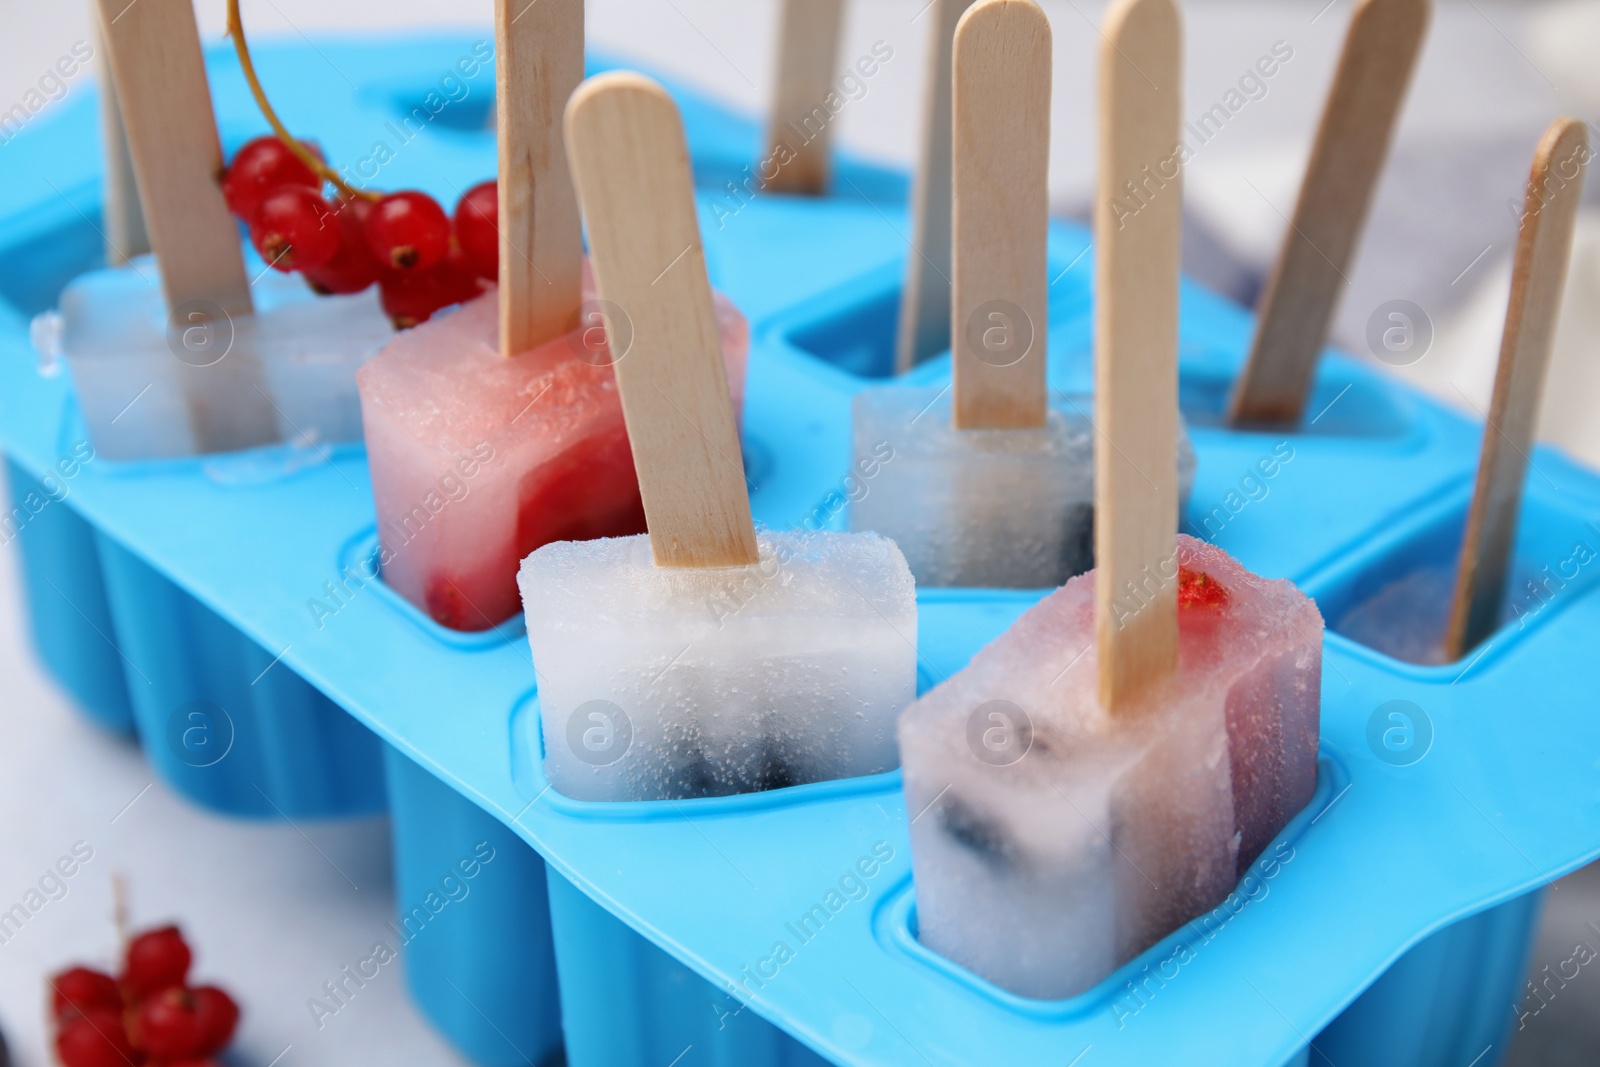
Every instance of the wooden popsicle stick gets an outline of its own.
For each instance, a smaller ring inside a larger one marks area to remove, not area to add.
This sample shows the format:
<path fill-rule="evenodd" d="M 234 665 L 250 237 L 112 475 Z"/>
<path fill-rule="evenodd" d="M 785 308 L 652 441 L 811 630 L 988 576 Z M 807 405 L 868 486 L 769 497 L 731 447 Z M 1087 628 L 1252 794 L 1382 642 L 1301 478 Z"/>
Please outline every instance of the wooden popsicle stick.
<path fill-rule="evenodd" d="M 191 306 L 210 316 L 247 314 L 253 309 L 238 232 L 225 204 L 219 181 L 223 163 L 192 0 L 98 0 L 106 46 L 151 244 L 158 258 L 168 310 Z"/>
<path fill-rule="evenodd" d="M 654 558 L 657 566 L 698 568 L 749 565 L 759 560 L 745 483 L 740 442 L 731 407 L 719 331 L 700 238 L 687 148 L 678 109 L 661 86 L 640 74 L 612 73 L 590 79 L 573 94 L 565 115 L 568 150 L 589 233 L 591 259 L 600 296 L 610 307 L 609 337 L 627 348 L 613 353 L 615 373 L 641 489 Z"/>
<path fill-rule="evenodd" d="M 1178 493 L 1177 333 L 1182 191 L 1179 135 L 1181 92 L 1181 24 L 1173 0 L 1116 0 L 1103 19 L 1100 64 L 1099 172 L 1095 216 L 1097 248 L 1096 383 L 1099 430 L 1096 451 L 1096 635 L 1101 703 L 1114 715 L 1123 711 L 1148 687 L 1177 670 L 1176 544 Z"/>
<path fill-rule="evenodd" d="M 116 267 L 151 250 L 141 206 L 128 142 L 118 103 L 114 81 L 107 71 L 100 79 L 100 110 L 104 165 L 102 218 L 108 266 Z M 100 14 L 97 8 L 94 14 L 97 54 L 106 55 L 105 33 Z"/>
<path fill-rule="evenodd" d="M 820 195 L 826 188 L 830 170 L 831 128 L 834 116 L 825 103 L 835 92 L 836 65 L 842 26 L 844 0 L 783 0 L 779 26 L 779 51 L 774 102 L 767 133 L 767 158 L 778 164 L 776 176 L 766 184 L 767 191 L 799 195 Z"/>
<path fill-rule="evenodd" d="M 1430 18 L 1430 0 L 1361 0 L 1355 11 L 1326 103 L 1292 220 L 1266 290 L 1249 359 L 1236 384 L 1229 409 L 1232 424 L 1296 424 L 1302 418 L 1318 358 L 1355 253 Z"/>
<path fill-rule="evenodd" d="M 1566 117 L 1554 123 L 1543 136 L 1532 165 L 1514 263 L 1511 291 L 1490 411 L 1487 418 L 1474 494 L 1468 518 L 1446 638 L 1447 658 L 1457 660 L 1490 635 L 1498 626 L 1518 522 L 1523 490 L 1537 426 L 1539 406 L 1554 341 L 1589 152 L 1585 125 Z"/>
<path fill-rule="evenodd" d="M 1052 41 L 1049 19 L 1033 0 L 981 0 L 964 14 L 955 33 L 953 52 L 953 285 L 951 331 L 953 348 L 953 423 L 957 429 L 1012 429 L 1044 426 L 1047 410 L 1046 378 L 1048 183 Z"/>
<path fill-rule="evenodd" d="M 498 56 L 496 65 L 499 171 L 498 187 L 500 240 L 499 271 L 500 350 L 504 356 L 517 355 L 575 329 L 582 298 L 582 224 L 566 155 L 561 119 L 569 97 L 584 79 L 584 0 L 496 0 L 495 19 Z"/>
<path fill-rule="evenodd" d="M 930 14 L 928 61 L 923 109 L 920 153 L 913 194 L 913 234 L 901 304 L 896 357 L 896 373 L 905 373 L 922 361 L 950 348 L 952 225 L 952 89 L 953 41 L 956 25 L 974 0 L 934 0 Z"/>

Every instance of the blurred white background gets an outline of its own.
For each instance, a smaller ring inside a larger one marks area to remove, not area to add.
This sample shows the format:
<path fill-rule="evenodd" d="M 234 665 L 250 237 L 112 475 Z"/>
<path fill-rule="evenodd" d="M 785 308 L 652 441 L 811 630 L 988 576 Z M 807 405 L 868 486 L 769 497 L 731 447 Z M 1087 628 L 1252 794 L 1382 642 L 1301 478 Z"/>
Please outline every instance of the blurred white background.
<path fill-rule="evenodd" d="M 22 627 L 14 555 L 0 559 L 0 701 L 7 711 L 0 763 L 0 903 L 19 897 L 74 840 L 91 841 L 97 856 L 68 894 L 0 950 L 0 1018 L 21 1067 L 43 1066 L 42 976 L 72 958 L 103 959 L 111 945 L 109 874 L 128 872 L 138 921 L 182 918 L 198 942 L 200 974 L 235 989 L 248 1006 L 237 1062 L 255 1067 L 366 1063 L 447 1064 L 459 1062 L 409 1009 L 397 975 L 377 984 L 319 1032 L 304 1004 L 337 969 L 366 950 L 389 916 L 387 829 L 381 821 L 320 827 L 242 826 L 197 813 L 152 781 L 137 751 L 102 738 L 76 716 L 33 664 Z M 1486 409 L 1508 284 L 1516 221 L 1506 204 L 1519 202 L 1532 152 L 1545 126 L 1560 113 L 1600 119 L 1600 1 L 1441 0 L 1369 229 L 1337 319 L 1336 339 L 1364 355 L 1367 320 L 1379 305 L 1401 297 L 1422 306 L 1434 325 L 1433 347 L 1404 374 L 1457 407 Z M 1294 56 L 1187 168 L 1188 268 L 1209 284 L 1247 302 L 1253 299 L 1280 240 L 1353 0 L 1189 0 L 1185 115 L 1198 115 L 1220 99 L 1278 41 Z M 776 0 L 588 0 L 590 42 L 755 114 L 766 105 L 771 77 Z M 854 152 L 902 166 L 911 164 L 923 75 L 924 0 L 851 0 L 843 53 L 853 57 L 884 39 L 900 56 L 838 120 L 838 137 Z M 1593 180 L 1582 225 L 1542 424 L 1547 438 L 1600 466 L 1600 360 L 1600 180 Z M 1086 215 L 1093 169 L 1093 65 L 1102 0 L 1042 0 L 1055 26 L 1056 63 L 1051 187 L 1059 213 Z M 244 0 L 252 35 L 380 34 L 442 25 L 488 28 L 493 0 Z M 56 58 L 90 35 L 87 0 L 0 0 L 0 112 L 22 99 Z M 1515 1064 L 1594 1064 L 1600 1042 L 1600 980 L 1585 972 L 1518 1035 Z M 1556 892 L 1533 964 L 1567 959 L 1579 939 L 1600 951 L 1600 891 L 1592 874 Z M 204 33 L 221 36 L 223 0 L 197 0 Z"/>

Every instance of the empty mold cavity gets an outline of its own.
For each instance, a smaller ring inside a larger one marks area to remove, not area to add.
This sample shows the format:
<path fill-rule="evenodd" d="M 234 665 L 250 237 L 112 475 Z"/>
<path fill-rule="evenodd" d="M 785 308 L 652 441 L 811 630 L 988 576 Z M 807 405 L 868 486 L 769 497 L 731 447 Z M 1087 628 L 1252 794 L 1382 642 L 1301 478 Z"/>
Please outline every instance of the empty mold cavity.
<path fill-rule="evenodd" d="M 905 262 L 895 261 L 812 301 L 803 316 L 798 316 L 780 331 L 787 342 L 799 351 L 857 378 L 878 379 L 893 377 Z M 1092 308 L 1088 287 L 1060 284 L 1050 289 L 1049 326 L 1054 326 L 1077 316 L 1086 316 Z M 1049 267 L 1051 278 L 1065 274 L 1069 263 L 1052 261 Z"/>
<path fill-rule="evenodd" d="M 1411 431 L 1414 420 L 1397 388 L 1387 386 L 1380 379 L 1353 367 L 1329 361 L 1315 383 L 1300 423 L 1286 432 L 1308 436 L 1378 439 L 1402 438 Z M 1227 414 L 1234 385 L 1234 375 L 1215 368 L 1214 360 L 1197 360 L 1185 366 L 1180 375 L 1180 408 L 1191 426 L 1200 429 L 1230 429 Z M 1285 429 L 1262 428 L 1264 432 L 1285 433 Z M 1256 428 L 1245 426 L 1238 428 L 1246 433 Z M 1193 364 L 1204 363 L 1204 369 Z"/>
<path fill-rule="evenodd" d="M 1129 995 L 1128 991 L 1150 972 L 1179 965 L 1228 925 L 1246 918 L 1270 894 L 1272 882 L 1284 873 L 1283 847 L 1300 845 L 1314 823 L 1349 783 L 1348 773 L 1326 749 L 1319 756 L 1317 787 L 1308 805 L 1294 817 L 1241 878 L 1232 893 L 1216 907 L 1196 917 L 1108 975 L 1095 986 L 1071 998 L 1044 1000 L 1020 996 L 1000 987 L 920 944 L 918 933 L 913 881 L 908 877 L 879 903 L 873 922 L 875 937 L 885 949 L 934 971 L 979 998 L 1027 1018 L 1050 1021 L 1081 1018 Z"/>
<path fill-rule="evenodd" d="M 1333 632 L 1394 659 L 1421 666 L 1442 666 L 1445 662 L 1443 644 L 1469 504 L 1459 492 L 1425 512 L 1403 532 L 1378 538 L 1354 558 L 1306 584 Z M 1600 581 L 1600 525 L 1552 502 L 1546 494 L 1530 491 L 1524 501 L 1497 632 L 1484 644 L 1504 646 L 1518 640 Z M 1471 649 L 1465 658 L 1475 662 L 1479 651 Z"/>
<path fill-rule="evenodd" d="M 879 287 L 861 295 L 857 301 L 837 307 L 833 315 L 815 319 L 794 329 L 787 338 L 796 348 L 851 375 L 862 378 L 887 378 L 895 373 L 895 349 L 901 289 L 895 288 Z"/>
<path fill-rule="evenodd" d="M 481 72 L 473 79 L 454 78 L 448 89 L 438 82 L 377 90 L 394 116 L 391 120 L 402 139 L 407 140 L 430 129 L 440 129 L 463 133 L 494 135 L 496 109 L 493 72 Z"/>

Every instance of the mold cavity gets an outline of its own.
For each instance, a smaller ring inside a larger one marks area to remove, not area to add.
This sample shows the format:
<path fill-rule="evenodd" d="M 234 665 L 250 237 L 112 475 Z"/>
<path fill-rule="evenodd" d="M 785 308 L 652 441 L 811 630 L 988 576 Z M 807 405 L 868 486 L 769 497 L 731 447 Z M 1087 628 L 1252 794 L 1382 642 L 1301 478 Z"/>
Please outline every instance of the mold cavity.
<path fill-rule="evenodd" d="M 883 379 L 894 375 L 904 263 L 900 262 L 877 271 L 813 302 L 814 314 L 795 322 L 783 331 L 786 340 L 802 352 L 858 378 Z M 1051 262 L 1050 275 L 1062 280 L 1051 289 L 1047 329 L 1087 315 L 1092 305 L 1087 283 L 1073 284 L 1065 262 Z M 1050 348 L 1052 365 L 1058 360 L 1059 342 L 1052 337 Z"/>
<path fill-rule="evenodd" d="M 488 651 L 516 641 L 525 640 L 525 618 L 521 611 L 496 627 L 479 631 L 456 631 L 440 625 L 385 582 L 381 571 L 379 542 L 376 526 L 370 526 L 347 541 L 339 550 L 333 571 L 319 593 L 323 595 L 323 608 L 330 616 L 336 614 L 357 597 L 374 596 L 439 643 L 467 652 Z"/>
<path fill-rule="evenodd" d="M 1459 502 L 1430 519 L 1381 556 L 1358 563 L 1313 594 L 1333 631 L 1397 660 L 1418 665 L 1445 665 L 1444 641 L 1466 519 L 1466 505 Z M 1515 639 L 1600 578 L 1600 527 L 1533 496 L 1524 501 L 1517 540 L 1503 596 L 1499 628 L 1489 640 Z"/>
<path fill-rule="evenodd" d="M 439 80 L 417 84 L 392 84 L 376 90 L 394 117 L 393 122 L 415 133 L 432 128 L 493 137 L 495 132 L 495 98 L 492 73 L 487 71 L 470 80 L 451 77 L 448 92 Z"/>
<path fill-rule="evenodd" d="M 28 318 L 56 307 L 61 290 L 76 276 L 105 265 L 104 243 L 101 219 L 97 210 L 89 219 L 74 213 L 57 226 L 48 227 L 0 250 L 0 298 Z"/>
<path fill-rule="evenodd" d="M 1374 439 L 1403 437 L 1411 424 L 1394 391 L 1374 379 L 1344 373 L 1341 368 L 1320 376 L 1315 384 L 1300 425 L 1288 431 L 1296 435 Z M 1180 377 L 1180 408 L 1191 426 L 1204 429 L 1230 429 L 1226 417 L 1233 387 L 1233 375 L 1217 370 L 1185 370 Z"/>
<path fill-rule="evenodd" d="M 836 314 L 801 325 L 789 334 L 789 341 L 804 352 L 845 372 L 861 378 L 887 378 L 894 374 L 896 333 L 898 328 L 900 293 L 896 288 L 872 293 L 858 303 L 838 309 Z"/>

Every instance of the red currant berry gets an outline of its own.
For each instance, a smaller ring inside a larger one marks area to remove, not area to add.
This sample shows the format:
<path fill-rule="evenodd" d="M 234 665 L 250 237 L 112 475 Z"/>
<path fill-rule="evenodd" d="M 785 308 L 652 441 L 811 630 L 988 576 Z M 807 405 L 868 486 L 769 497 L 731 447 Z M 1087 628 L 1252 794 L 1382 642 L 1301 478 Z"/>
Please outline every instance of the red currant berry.
<path fill-rule="evenodd" d="M 53 1009 L 55 1018 L 59 1020 L 70 1014 L 86 1014 L 92 1010 L 101 1009 L 119 1012 L 123 1005 L 120 991 L 114 978 L 102 972 L 83 967 L 74 967 L 50 979 L 53 992 Z"/>
<path fill-rule="evenodd" d="M 121 984 L 129 999 L 138 999 L 184 983 L 193 956 L 177 926 L 168 926 L 143 933 L 133 940 L 128 948 Z"/>
<path fill-rule="evenodd" d="M 222 188 L 229 210 L 239 218 L 249 220 L 263 198 L 282 185 L 294 185 L 320 191 L 323 181 L 276 136 L 267 136 L 251 140 L 237 151 L 225 171 L 222 182 Z"/>
<path fill-rule="evenodd" d="M 452 240 L 446 260 L 435 269 L 443 271 L 442 286 L 450 304 L 463 303 L 480 295 L 485 289 L 484 282 L 458 242 Z"/>
<path fill-rule="evenodd" d="M 57 1056 L 64 1067 L 126 1067 L 139 1061 L 125 1032 L 121 1015 L 116 1011 L 98 1008 L 84 1014 L 71 1017 L 62 1024 L 55 1041 Z"/>
<path fill-rule="evenodd" d="M 221 989 L 213 986 L 202 986 L 191 990 L 195 1013 L 201 1033 L 200 1053 L 207 1055 L 216 1054 L 226 1048 L 232 1038 L 240 1017 L 240 1009 L 231 996 Z"/>
<path fill-rule="evenodd" d="M 409 273 L 387 272 L 379 280 L 381 306 L 397 330 L 409 329 L 428 321 L 434 312 L 445 305 L 438 292 L 437 281 L 431 271 Z"/>
<path fill-rule="evenodd" d="M 1220 582 L 1203 572 L 1194 570 L 1180 565 L 1178 595 L 1179 606 L 1183 608 L 1222 608 L 1227 604 L 1229 597 L 1228 591 Z"/>
<path fill-rule="evenodd" d="M 498 204 L 497 181 L 489 180 L 475 186 L 464 194 L 455 209 L 454 222 L 456 236 L 468 260 L 479 276 L 497 281 L 499 261 Z"/>
<path fill-rule="evenodd" d="M 262 200 L 250 222 L 250 237 L 257 250 L 270 266 L 284 272 L 318 267 L 329 263 L 339 251 L 341 242 L 339 225 L 333 208 L 317 191 L 298 186 L 282 186 Z"/>
<path fill-rule="evenodd" d="M 381 304 L 398 329 L 407 329 L 425 322 L 437 311 L 473 298 L 482 291 L 481 283 L 459 246 L 452 242 L 445 259 L 429 270 L 403 272 L 395 271 L 386 272 L 380 280 Z"/>
<path fill-rule="evenodd" d="M 444 260 L 449 250 L 451 233 L 450 220 L 438 203 L 424 192 L 404 191 L 387 195 L 375 205 L 366 221 L 365 230 L 370 248 L 382 264 L 395 271 L 414 271 L 425 270 Z"/>
<path fill-rule="evenodd" d="M 204 1034 L 193 994 L 183 987 L 172 987 L 140 1004 L 136 1010 L 130 1030 L 134 1045 L 153 1059 L 162 1062 L 193 1057 L 203 1054 Z"/>
<path fill-rule="evenodd" d="M 303 267 L 302 271 L 313 289 L 324 295 L 357 293 L 365 290 L 379 278 L 381 268 L 365 240 L 364 223 L 372 208 L 372 201 L 359 197 L 336 201 L 333 210 L 337 217 L 340 248 L 327 263 L 312 267 Z"/>

